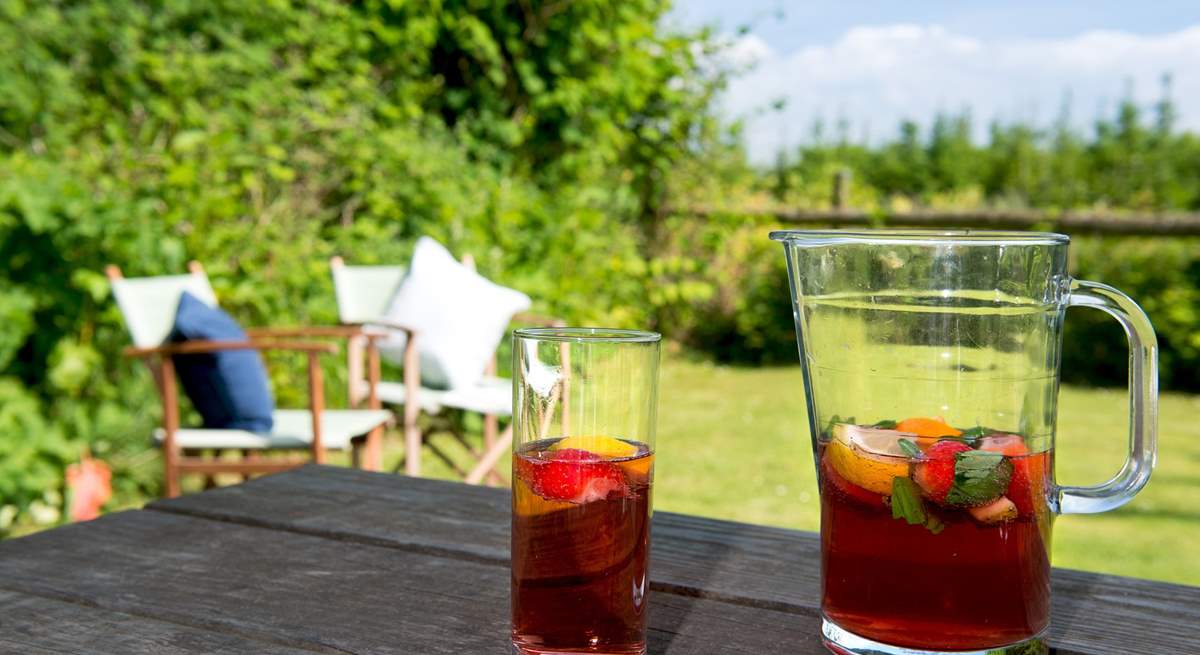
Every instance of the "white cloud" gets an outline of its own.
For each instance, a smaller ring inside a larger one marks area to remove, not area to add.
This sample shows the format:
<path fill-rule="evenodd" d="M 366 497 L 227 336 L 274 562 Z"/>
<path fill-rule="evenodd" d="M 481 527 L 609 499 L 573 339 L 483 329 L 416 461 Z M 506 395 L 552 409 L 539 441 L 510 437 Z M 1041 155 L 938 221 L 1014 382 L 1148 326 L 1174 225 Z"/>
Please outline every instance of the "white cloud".
<path fill-rule="evenodd" d="M 738 39 L 728 41 L 721 53 L 722 59 L 727 63 L 735 68 L 743 68 L 756 65 L 774 56 L 773 52 L 767 43 L 756 35 L 748 34 Z"/>
<path fill-rule="evenodd" d="M 1132 82 L 1135 101 L 1148 104 L 1159 98 L 1161 75 L 1170 72 L 1182 129 L 1200 130 L 1200 25 L 1167 34 L 1141 35 L 1110 31 L 1094 31 L 1059 39 L 983 40 L 951 32 L 937 25 L 898 25 L 852 28 L 830 45 L 808 47 L 789 53 L 777 53 L 753 34 L 737 39 L 726 55 L 732 64 L 757 63 L 752 70 L 732 81 L 723 101 L 726 114 L 747 119 L 747 137 L 753 160 L 767 163 L 781 145 L 793 145 L 805 138 L 814 120 L 820 116 L 828 125 L 843 116 L 850 122 L 852 139 L 879 140 L 893 135 L 900 120 L 908 117 L 926 124 L 936 112 L 970 109 L 980 136 L 992 120 L 1032 120 L 1044 125 L 1058 116 L 1065 93 L 1070 93 L 1073 120 L 1079 127 L 1088 127 L 1100 111 L 1110 112 Z M 785 97 L 788 105 L 780 112 L 761 112 L 774 100 Z"/>

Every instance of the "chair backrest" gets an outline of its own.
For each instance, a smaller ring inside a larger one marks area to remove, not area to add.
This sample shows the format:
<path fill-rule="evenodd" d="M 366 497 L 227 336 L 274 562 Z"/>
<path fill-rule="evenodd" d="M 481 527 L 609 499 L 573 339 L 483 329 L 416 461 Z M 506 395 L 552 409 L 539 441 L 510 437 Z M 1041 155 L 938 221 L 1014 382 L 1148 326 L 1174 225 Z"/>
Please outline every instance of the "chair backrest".
<path fill-rule="evenodd" d="M 206 304 L 217 307 L 217 299 L 206 274 L 198 265 L 192 264 L 190 274 L 133 278 L 123 278 L 116 267 L 110 267 L 108 274 L 118 306 L 122 314 L 134 345 L 138 347 L 152 347 L 162 344 L 171 332 L 182 293 L 187 291 Z"/>
<path fill-rule="evenodd" d="M 347 324 L 369 323 L 384 317 L 389 305 L 405 275 L 406 268 L 401 266 L 376 265 L 372 266 L 346 266 L 340 257 L 334 257 L 331 261 L 331 268 L 340 322 Z"/>

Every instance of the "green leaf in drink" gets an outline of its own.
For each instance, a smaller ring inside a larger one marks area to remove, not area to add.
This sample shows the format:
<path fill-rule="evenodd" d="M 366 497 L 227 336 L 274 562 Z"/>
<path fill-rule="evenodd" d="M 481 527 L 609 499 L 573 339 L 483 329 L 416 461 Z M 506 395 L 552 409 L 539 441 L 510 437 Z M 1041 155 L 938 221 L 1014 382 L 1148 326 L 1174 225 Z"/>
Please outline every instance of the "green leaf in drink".
<path fill-rule="evenodd" d="M 1012 476 L 1012 464 L 1000 453 L 978 450 L 970 450 L 957 454 L 955 464 L 955 480 L 945 499 L 947 505 L 961 507 L 972 507 L 982 505 L 994 500 L 1005 492 Z"/>
<path fill-rule="evenodd" d="M 986 436 L 996 431 L 993 429 L 981 426 L 977 426 L 964 430 L 960 436 L 965 439 L 977 439 Z"/>
<path fill-rule="evenodd" d="M 910 439 L 904 438 L 900 438 L 897 442 L 899 447 L 908 458 L 920 458 L 923 454 L 918 445 Z"/>
<path fill-rule="evenodd" d="M 891 502 L 892 514 L 894 519 L 904 519 L 911 525 L 920 525 L 926 522 L 926 513 L 917 486 L 909 478 L 897 477 L 893 479 Z"/>
<path fill-rule="evenodd" d="M 922 525 L 933 534 L 938 534 L 944 529 L 945 525 L 938 517 L 927 510 L 916 484 L 908 478 L 898 477 L 893 479 L 891 502 L 893 519 L 902 519 L 911 525 Z"/>

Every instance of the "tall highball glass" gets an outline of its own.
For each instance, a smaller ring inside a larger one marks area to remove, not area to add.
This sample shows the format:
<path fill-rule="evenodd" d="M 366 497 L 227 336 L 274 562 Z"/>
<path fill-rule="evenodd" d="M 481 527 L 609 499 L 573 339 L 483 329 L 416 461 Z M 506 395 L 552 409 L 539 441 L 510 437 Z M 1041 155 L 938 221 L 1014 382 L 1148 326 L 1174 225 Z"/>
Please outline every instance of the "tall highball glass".
<path fill-rule="evenodd" d="M 512 524 L 512 642 L 516 655 L 575 653 L 642 655 L 646 652 L 647 563 L 654 465 L 660 335 L 651 332 L 593 328 L 541 328 L 515 330 L 513 359 L 514 389 L 513 421 L 514 437 Z"/>

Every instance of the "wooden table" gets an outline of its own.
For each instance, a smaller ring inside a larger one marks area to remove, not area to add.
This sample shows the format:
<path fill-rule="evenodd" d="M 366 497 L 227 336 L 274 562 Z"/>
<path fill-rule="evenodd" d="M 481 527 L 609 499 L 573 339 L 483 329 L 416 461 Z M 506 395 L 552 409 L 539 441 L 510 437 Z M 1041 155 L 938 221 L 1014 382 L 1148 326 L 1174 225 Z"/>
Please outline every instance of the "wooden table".
<path fill-rule="evenodd" d="M 311 466 L 232 487 L 151 504 L 147 507 L 0 543 L 0 653 L 369 653 L 462 654 L 508 652 L 508 570 L 509 494 L 500 490 L 327 467 Z M 674 654 L 824 654 L 818 638 L 818 540 L 814 534 L 658 512 L 653 527 L 650 652 Z M 1052 639 L 1060 654 L 1200 654 L 1200 588 L 1056 569 Z"/>

